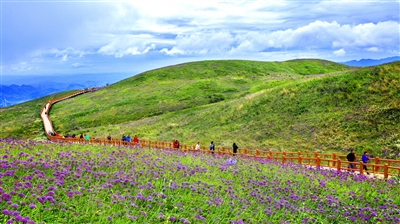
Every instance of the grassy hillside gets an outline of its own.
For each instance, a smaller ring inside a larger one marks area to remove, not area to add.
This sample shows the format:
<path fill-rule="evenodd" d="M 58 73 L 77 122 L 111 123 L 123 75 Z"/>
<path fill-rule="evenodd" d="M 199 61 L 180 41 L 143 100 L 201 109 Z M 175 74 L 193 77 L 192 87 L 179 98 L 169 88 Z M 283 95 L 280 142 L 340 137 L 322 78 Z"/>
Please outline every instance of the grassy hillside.
<path fill-rule="evenodd" d="M 46 137 L 44 133 L 43 124 L 39 114 L 42 106 L 47 101 L 54 98 L 65 95 L 73 91 L 61 92 L 63 93 L 54 94 L 10 107 L 0 108 L 0 138 L 6 138 L 10 137 L 14 138 L 35 139 L 45 139 Z"/>
<path fill-rule="evenodd" d="M 210 104 L 222 101 L 226 102 L 235 99 L 241 98 L 247 94 L 287 83 L 293 80 L 305 78 L 307 74 L 317 74 L 325 72 L 332 72 L 346 70 L 345 66 L 326 61 L 316 60 L 279 62 L 233 61 L 209 61 L 195 62 L 172 66 L 147 72 L 124 80 L 96 93 L 84 95 L 77 100 L 65 101 L 55 105 L 52 115 L 55 127 L 63 132 L 68 131 L 81 130 L 82 128 L 99 127 L 147 118 L 168 113 Z"/>
<path fill-rule="evenodd" d="M 285 62 L 221 61 L 210 61 L 196 62 L 172 66 L 147 72 L 122 81 L 97 92 L 83 95 L 54 105 L 51 114 L 55 129 L 62 133 L 88 133 L 94 136 L 105 137 L 109 133 L 114 137 L 119 137 L 123 134 L 137 135 L 142 138 L 170 141 L 175 138 L 179 139 L 182 143 L 193 144 L 198 141 L 207 146 L 212 139 L 218 145 L 232 146 L 232 142 L 251 148 L 269 148 L 275 150 L 302 150 L 343 151 L 353 147 L 359 153 L 365 150 L 373 151 L 375 155 L 395 157 L 399 149 L 400 129 L 399 93 L 400 85 L 400 62 L 375 67 L 356 70 L 332 62 L 317 60 L 294 60 Z"/>
<path fill-rule="evenodd" d="M 218 103 L 187 107 L 180 110 L 170 111 L 157 116 L 148 116 L 142 119 L 126 121 L 116 125 L 110 123 L 97 127 L 88 125 L 82 130 L 87 131 L 96 136 L 105 136 L 109 133 L 114 136 L 119 136 L 124 133 L 137 134 L 141 137 L 168 141 L 177 138 L 186 143 L 193 144 L 198 140 L 207 145 L 212 139 L 219 145 L 231 146 L 232 142 L 236 142 L 240 145 L 254 148 L 269 148 L 275 150 L 299 150 L 346 151 L 353 147 L 359 153 L 365 150 L 373 151 L 375 155 L 384 156 L 384 149 L 391 158 L 398 149 L 399 140 L 400 118 L 399 106 L 400 102 L 399 87 L 399 62 L 372 68 L 366 68 L 358 70 L 351 70 L 329 75 L 301 75 L 287 71 L 279 78 L 253 82 L 260 86 L 257 91 L 252 91 L 252 86 L 244 87 L 233 96 L 226 95 L 224 100 Z M 59 122 L 63 112 L 67 114 L 72 104 L 79 101 L 72 100 L 59 105 L 59 109 L 54 109 L 53 119 L 56 115 Z M 60 122 L 60 128 L 69 124 L 66 120 Z M 146 103 L 138 102 L 136 107 L 140 107 Z M 96 94 L 87 95 L 88 100 Z M 132 106 L 126 106 L 127 110 L 135 108 Z M 246 76 L 242 76 L 244 80 L 251 80 Z M 95 123 L 96 119 L 89 121 L 86 117 L 86 121 Z M 224 80 L 229 80 L 229 76 L 225 76 Z M 128 116 L 116 114 L 112 116 Z"/>

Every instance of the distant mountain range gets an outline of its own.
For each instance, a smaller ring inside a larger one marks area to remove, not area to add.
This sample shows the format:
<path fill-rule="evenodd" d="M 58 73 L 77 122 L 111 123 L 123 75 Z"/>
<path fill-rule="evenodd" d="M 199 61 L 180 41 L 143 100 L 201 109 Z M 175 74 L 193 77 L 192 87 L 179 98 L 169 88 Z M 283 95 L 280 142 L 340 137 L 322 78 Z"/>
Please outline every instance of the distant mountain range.
<path fill-rule="evenodd" d="M 8 76 L 4 75 L 2 78 L 2 82 L 0 86 L 0 108 L 6 107 L 25 102 L 55 93 L 70 90 L 76 90 L 94 87 L 100 87 L 120 81 L 135 74 L 135 73 L 118 73 L 114 74 L 81 74 L 73 75 L 35 76 Z"/>
<path fill-rule="evenodd" d="M 369 59 L 353 60 L 345 62 L 339 62 L 339 63 L 350 66 L 362 67 L 367 66 L 374 66 L 391 62 L 398 61 L 400 60 L 400 56 L 393 56 L 395 57 L 391 57 L 380 59 Z"/>
<path fill-rule="evenodd" d="M 41 85 L 37 86 L 27 85 L 17 85 L 13 84 L 8 86 L 6 85 L 0 85 L 1 90 L 0 95 L 0 101 L 1 99 L 0 108 L 5 107 L 25 102 L 33 99 L 38 98 L 49 95 L 55 93 L 64 91 L 69 90 L 81 89 L 96 86 L 89 82 L 84 84 L 70 84 L 52 83 L 47 86 Z"/>

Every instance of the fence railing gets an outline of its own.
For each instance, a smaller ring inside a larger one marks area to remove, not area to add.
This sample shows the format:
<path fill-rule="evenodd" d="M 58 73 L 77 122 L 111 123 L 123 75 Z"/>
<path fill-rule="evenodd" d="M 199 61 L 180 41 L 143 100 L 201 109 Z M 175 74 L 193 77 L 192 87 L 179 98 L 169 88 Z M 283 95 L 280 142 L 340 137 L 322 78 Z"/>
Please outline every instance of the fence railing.
<path fill-rule="evenodd" d="M 234 155 L 252 157 L 256 160 L 260 158 L 275 160 L 284 163 L 290 162 L 304 165 L 334 169 L 341 171 L 356 171 L 363 175 L 365 165 L 368 169 L 368 172 L 376 174 L 382 174 L 386 179 L 390 175 L 400 175 L 400 160 L 382 159 L 377 157 L 370 160 L 372 162 L 365 164 L 362 162 L 350 162 L 346 161 L 346 155 L 342 155 L 334 153 L 329 154 L 314 152 L 277 152 L 254 149 L 254 150 L 243 148 L 239 148 L 237 153 Z M 48 115 L 50 109 L 53 104 L 63 100 L 69 98 L 88 92 L 92 91 L 92 89 L 84 89 L 86 90 L 77 91 L 62 97 L 55 98 L 45 103 L 41 110 L 41 117 L 45 127 L 45 132 L 48 139 L 59 142 L 66 142 L 88 144 L 94 144 L 120 146 L 132 147 L 137 146 L 144 148 L 146 147 L 156 149 L 173 149 L 173 143 L 161 141 L 140 139 L 138 143 L 132 142 L 122 141 L 122 139 L 110 138 L 112 139 L 91 137 L 87 140 L 78 137 L 74 138 L 65 138 L 61 136 L 53 136 L 48 133 L 50 128 L 54 134 L 54 130 Z M 213 153 L 220 156 L 223 155 L 227 155 L 234 156 L 233 152 L 231 148 L 227 148 L 223 146 L 215 147 L 215 151 L 208 150 L 208 147 L 202 146 L 200 150 L 195 150 L 195 145 L 188 145 L 184 144 L 175 149 L 186 152 L 198 152 L 210 154 Z M 50 127 L 46 127 L 45 122 L 46 118 Z M 356 160 L 361 160 L 361 156 L 356 156 Z M 354 168 L 349 168 L 351 163 Z"/>

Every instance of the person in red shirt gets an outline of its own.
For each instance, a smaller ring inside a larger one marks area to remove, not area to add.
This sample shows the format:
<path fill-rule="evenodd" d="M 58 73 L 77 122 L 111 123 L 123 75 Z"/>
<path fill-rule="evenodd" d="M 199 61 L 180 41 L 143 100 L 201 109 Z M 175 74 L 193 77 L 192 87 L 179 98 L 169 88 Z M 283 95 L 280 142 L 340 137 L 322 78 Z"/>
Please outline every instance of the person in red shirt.
<path fill-rule="evenodd" d="M 139 140 L 137 136 L 135 134 L 133 141 L 136 145 L 137 144 L 139 143 Z"/>

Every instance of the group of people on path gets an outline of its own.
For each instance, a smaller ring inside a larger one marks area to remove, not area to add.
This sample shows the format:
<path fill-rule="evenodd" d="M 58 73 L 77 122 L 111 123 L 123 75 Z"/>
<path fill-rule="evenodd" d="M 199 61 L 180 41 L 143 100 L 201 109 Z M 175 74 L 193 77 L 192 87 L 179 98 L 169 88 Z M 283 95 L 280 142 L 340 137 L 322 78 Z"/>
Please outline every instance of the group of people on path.
<path fill-rule="evenodd" d="M 127 143 L 131 142 L 131 138 L 130 135 L 127 135 L 127 136 L 124 134 L 123 134 L 121 139 L 123 143 L 124 142 L 129 142 Z M 140 143 L 139 142 L 139 140 L 136 134 L 133 139 L 133 142 L 136 144 Z M 107 138 L 109 140 L 111 140 L 111 136 L 109 134 Z"/>
<path fill-rule="evenodd" d="M 354 173 L 355 168 L 355 164 L 352 163 L 356 162 L 356 157 L 354 151 L 355 150 L 351 150 L 351 151 L 346 157 L 349 162 L 350 162 L 348 168 L 352 170 Z M 361 158 L 362 162 L 365 164 L 367 164 L 370 159 L 368 153 L 369 152 L 364 152 L 364 153 Z M 369 176 L 370 173 L 369 173 L 366 165 L 363 165 L 363 170 L 365 170 Z"/>

